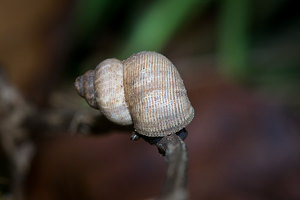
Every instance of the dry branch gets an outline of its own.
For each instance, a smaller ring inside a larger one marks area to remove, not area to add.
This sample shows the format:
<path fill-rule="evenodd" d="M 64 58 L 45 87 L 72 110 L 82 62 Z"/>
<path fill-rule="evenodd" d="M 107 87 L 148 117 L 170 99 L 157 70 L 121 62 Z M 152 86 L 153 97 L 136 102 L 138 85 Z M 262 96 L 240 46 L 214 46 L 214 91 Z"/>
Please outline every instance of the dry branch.
<path fill-rule="evenodd" d="M 160 199 L 165 200 L 186 200 L 188 196 L 187 187 L 187 173 L 188 155 L 186 146 L 183 140 L 179 136 L 175 134 L 171 134 L 171 135 L 163 137 L 156 145 L 160 152 L 166 155 L 167 168 L 166 173 L 166 178 L 163 190 Z M 185 129 L 182 130 L 185 131 Z"/>
<path fill-rule="evenodd" d="M 78 107 L 73 109 L 69 108 L 54 108 L 43 111 L 37 111 L 38 109 L 28 103 L 18 91 L 4 76 L 0 69 L 0 140 L 5 151 L 13 167 L 12 174 L 13 180 L 9 180 L 12 184 L 12 194 L 11 198 L 19 200 L 24 198 L 22 191 L 22 185 L 30 167 L 31 161 L 35 151 L 35 137 L 43 137 L 44 134 L 64 132 L 77 133 L 95 133 L 104 132 L 108 129 L 112 128 L 113 124 L 106 121 L 103 123 L 98 122 L 106 119 L 91 109 L 83 109 Z M 166 177 L 165 184 L 159 199 L 168 200 L 183 200 L 187 199 L 187 165 L 188 159 L 186 146 L 182 139 L 176 134 L 164 137 L 156 141 L 156 145 L 160 153 L 165 156 L 167 164 Z M 179 134 L 188 134 L 184 128 Z M 130 127 L 125 127 L 124 130 L 129 130 Z M 98 126 L 100 124 L 105 124 L 105 126 Z"/>

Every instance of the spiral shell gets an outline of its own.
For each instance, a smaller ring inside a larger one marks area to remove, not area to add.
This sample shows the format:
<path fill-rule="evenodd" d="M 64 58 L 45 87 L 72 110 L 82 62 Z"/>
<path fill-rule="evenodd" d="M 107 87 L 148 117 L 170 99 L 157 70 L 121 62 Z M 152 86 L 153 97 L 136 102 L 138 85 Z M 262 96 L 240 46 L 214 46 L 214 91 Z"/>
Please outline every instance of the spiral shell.
<path fill-rule="evenodd" d="M 145 51 L 133 55 L 122 62 L 116 59 L 108 59 L 100 63 L 96 68 L 94 73 L 88 72 L 81 77 L 77 77 L 75 85 L 78 92 L 92 107 L 97 108 L 109 119 L 117 123 L 125 125 L 133 123 L 135 128 L 138 133 L 146 136 L 153 137 L 165 136 L 177 132 L 189 124 L 194 116 L 194 110 L 188 98 L 186 90 L 182 80 L 175 66 L 164 56 L 158 53 Z M 91 74 L 94 74 L 93 83 L 83 83 L 92 78 Z M 83 90 L 81 87 L 87 87 Z"/>
<path fill-rule="evenodd" d="M 153 52 L 141 52 L 130 57 L 123 62 L 124 68 L 124 81 L 126 100 L 128 104 L 130 112 L 134 122 L 134 126 L 139 134 L 151 136 L 162 136 L 177 132 L 190 123 L 194 115 L 193 109 L 189 100 L 182 80 L 176 68 L 167 58 L 160 54 Z"/>
<path fill-rule="evenodd" d="M 96 109 L 98 109 L 98 105 L 96 100 L 95 93 L 94 85 L 95 71 L 93 70 L 89 70 L 83 75 L 78 77 L 75 82 L 75 86 L 78 93 L 81 97 L 85 98 L 85 99 L 90 106 Z"/>
<path fill-rule="evenodd" d="M 88 104 L 92 107 L 99 110 L 111 121 L 121 125 L 128 125 L 132 124 L 132 120 L 125 99 L 123 83 L 123 65 L 120 60 L 114 59 L 106 59 L 97 66 L 95 70 L 91 70 L 87 71 L 84 75 L 80 76 L 76 79 L 75 84 L 76 89 L 80 96 L 84 97 Z"/>
<path fill-rule="evenodd" d="M 98 103 L 100 111 L 110 120 L 121 125 L 128 125 L 132 124 L 132 121 L 125 98 L 124 92 L 123 79 L 123 66 L 120 60 L 114 59 L 107 59 L 98 65 L 95 70 L 95 81 L 94 81 L 96 96 L 96 100 Z"/>

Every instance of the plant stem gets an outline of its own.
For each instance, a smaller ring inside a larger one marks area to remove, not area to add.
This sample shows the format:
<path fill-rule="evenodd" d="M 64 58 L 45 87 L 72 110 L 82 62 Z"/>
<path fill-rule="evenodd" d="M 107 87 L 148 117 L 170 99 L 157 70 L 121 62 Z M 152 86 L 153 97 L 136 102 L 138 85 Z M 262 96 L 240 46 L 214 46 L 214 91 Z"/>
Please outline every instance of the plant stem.
<path fill-rule="evenodd" d="M 171 135 L 163 137 L 156 145 L 159 151 L 166 157 L 167 167 L 165 184 L 162 193 L 158 199 L 165 200 L 186 200 L 188 196 L 187 187 L 187 171 L 188 155 L 186 146 L 184 142 L 180 137 L 175 134 L 171 134 Z"/>

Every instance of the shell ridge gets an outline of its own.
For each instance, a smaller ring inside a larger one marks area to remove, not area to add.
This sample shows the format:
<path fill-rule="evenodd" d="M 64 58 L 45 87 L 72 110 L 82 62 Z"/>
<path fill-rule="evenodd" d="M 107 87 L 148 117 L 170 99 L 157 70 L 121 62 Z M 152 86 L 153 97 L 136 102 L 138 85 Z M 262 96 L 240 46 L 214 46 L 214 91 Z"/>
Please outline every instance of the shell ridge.
<path fill-rule="evenodd" d="M 153 137 L 156 136 L 162 136 L 177 132 L 187 125 L 193 119 L 194 111 L 188 98 L 183 82 L 177 69 L 168 58 L 158 53 L 149 51 L 144 51 L 132 55 L 127 59 L 112 64 L 114 70 L 122 66 L 122 72 L 115 73 L 106 71 L 110 69 L 109 63 L 103 63 L 102 71 L 105 71 L 109 80 L 106 82 L 100 78 L 94 81 L 94 85 L 99 84 L 103 86 L 104 81 L 104 88 L 100 90 L 95 88 L 95 93 L 96 99 L 105 93 L 110 95 L 111 100 L 105 99 L 106 103 L 99 109 L 107 114 L 108 111 L 113 113 L 122 112 L 126 109 L 131 121 L 134 125 L 134 127 L 140 134 Z M 116 122 L 116 120 L 124 120 L 126 115 L 120 115 L 118 116 L 110 116 L 110 120 Z M 124 99 L 120 98 L 120 94 L 116 92 L 112 92 L 112 88 L 116 88 L 123 93 Z M 86 92 L 92 96 L 92 90 Z M 109 61 L 114 61 L 117 59 L 112 59 Z M 121 78 L 121 81 L 115 81 Z M 90 82 L 88 87 L 91 88 Z M 96 69 L 101 68 L 97 66 Z"/>
<path fill-rule="evenodd" d="M 123 77 L 123 65 L 120 60 L 114 59 L 107 59 L 102 62 L 96 67 L 96 75 L 97 79 L 94 81 L 97 101 L 99 106 L 100 111 L 110 120 L 116 123 L 123 125 L 128 125 L 132 123 L 132 120 L 129 111 L 128 106 L 126 102 L 123 84 L 124 84 Z"/>

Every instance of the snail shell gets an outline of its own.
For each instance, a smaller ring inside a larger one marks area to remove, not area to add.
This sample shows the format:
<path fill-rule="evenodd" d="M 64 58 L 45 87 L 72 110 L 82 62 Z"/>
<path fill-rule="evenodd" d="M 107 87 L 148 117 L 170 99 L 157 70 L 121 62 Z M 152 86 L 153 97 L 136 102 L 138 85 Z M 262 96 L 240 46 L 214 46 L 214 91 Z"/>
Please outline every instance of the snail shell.
<path fill-rule="evenodd" d="M 95 70 L 91 70 L 76 79 L 75 84 L 77 90 L 80 95 L 85 98 L 89 105 L 101 111 L 109 120 L 122 125 L 128 125 L 133 123 L 136 130 L 139 134 L 151 137 L 165 136 L 179 131 L 190 123 L 194 116 L 194 110 L 188 98 L 186 90 L 182 80 L 175 66 L 164 56 L 158 53 L 145 51 L 133 55 L 122 62 L 116 59 L 108 59 L 100 63 Z"/>

